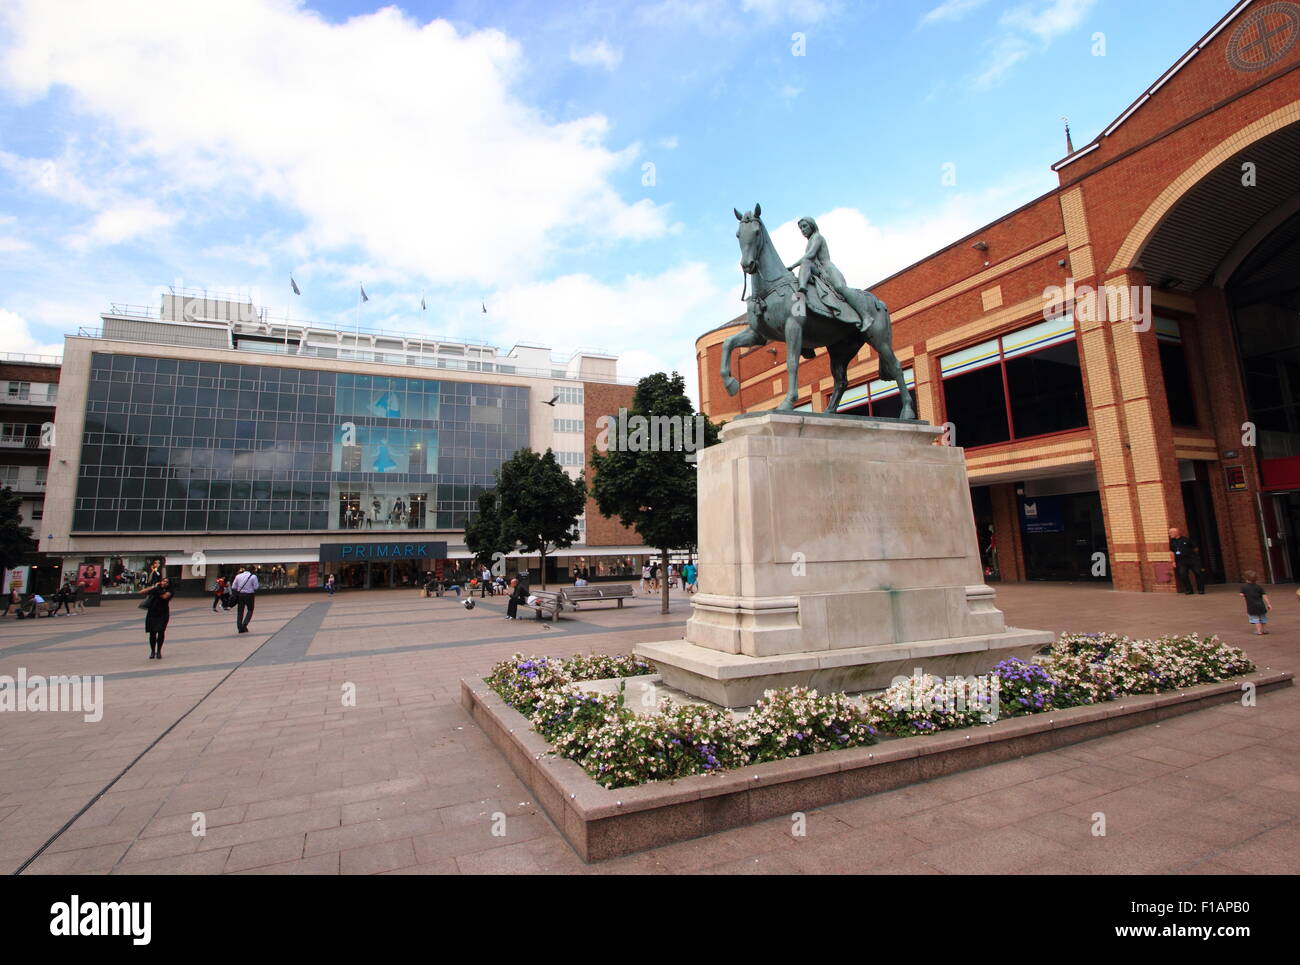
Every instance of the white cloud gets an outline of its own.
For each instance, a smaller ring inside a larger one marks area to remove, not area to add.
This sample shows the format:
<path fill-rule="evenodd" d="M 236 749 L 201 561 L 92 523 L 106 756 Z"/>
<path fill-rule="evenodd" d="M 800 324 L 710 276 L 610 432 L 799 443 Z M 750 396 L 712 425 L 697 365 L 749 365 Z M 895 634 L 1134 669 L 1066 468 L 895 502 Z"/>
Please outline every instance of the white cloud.
<path fill-rule="evenodd" d="M 744 12 L 757 14 L 762 20 L 773 21 L 780 19 L 803 22 L 817 22 L 827 17 L 836 10 L 837 4 L 820 0 L 742 0 L 741 7 Z"/>
<path fill-rule="evenodd" d="M 15 236 L 9 233 L 17 225 L 17 219 L 11 216 L 0 215 L 0 254 L 14 254 L 30 250 L 32 246 L 24 239 Z"/>
<path fill-rule="evenodd" d="M 679 138 L 675 135 L 660 138 L 657 144 L 660 148 L 668 150 L 676 149 L 679 145 Z"/>
<path fill-rule="evenodd" d="M 1000 32 L 990 43 L 992 53 L 986 67 L 975 77 L 975 85 L 986 90 L 1002 79 L 1013 66 L 1034 52 L 1046 50 L 1055 39 L 1076 29 L 1096 0 L 1031 0 L 1031 2 L 1004 11 L 999 20 Z"/>
<path fill-rule="evenodd" d="M 612 71 L 621 63 L 623 56 L 622 48 L 612 47 L 604 38 L 584 45 L 575 45 L 570 48 L 569 57 L 570 61 L 581 66 L 593 66 L 600 67 L 608 71 Z"/>
<path fill-rule="evenodd" d="M 69 238 L 69 245 L 80 252 L 98 246 L 117 244 L 138 238 L 168 227 L 176 222 L 178 215 L 161 211 L 153 201 L 145 199 L 115 205 L 100 213 L 85 227 Z"/>
<path fill-rule="evenodd" d="M 393 6 L 334 25 L 290 0 L 223 0 L 177 4 L 156 0 L 104 5 L 90 0 L 23 0 L 5 6 L 0 82 L 31 102 L 64 88 L 76 110 L 101 121 L 113 142 L 115 162 L 161 180 L 181 198 L 205 191 L 214 204 L 231 197 L 280 203 L 302 215 L 302 242 L 317 251 L 358 247 L 377 262 L 422 275 L 434 283 L 497 283 L 534 272 L 562 247 L 652 237 L 670 229 L 665 210 L 649 201 L 624 202 L 610 182 L 634 162 L 633 152 L 606 147 L 607 121 L 597 114 L 554 124 L 524 102 L 516 88 L 522 58 L 518 44 L 496 29 L 462 33 L 445 21 L 417 24 Z M 132 218 L 104 211 L 107 221 L 87 231 L 86 242 L 132 227 Z"/>
<path fill-rule="evenodd" d="M 1035 36 L 1045 44 L 1077 27 L 1096 0 L 1047 0 L 1047 2 L 1028 3 L 1004 12 L 1000 21 L 1003 25 L 1025 31 Z"/>
<path fill-rule="evenodd" d="M 923 15 L 920 21 L 920 25 L 924 26 L 937 23 L 958 21 L 974 10 L 984 5 L 988 0 L 944 0 L 940 4 Z"/>
<path fill-rule="evenodd" d="M 883 224 L 874 222 L 856 208 L 842 207 L 814 216 L 830 250 L 832 260 L 852 287 L 867 287 L 936 252 L 1004 214 L 1009 208 L 1026 201 L 1051 186 L 1050 179 L 1023 177 L 979 193 L 954 195 L 942 205 Z M 792 264 L 803 252 L 806 242 L 798 231 L 797 220 L 807 212 L 798 214 L 771 231 L 774 242 L 785 264 Z"/>
<path fill-rule="evenodd" d="M 0 307 L 0 344 L 2 353 L 63 356 L 63 345 L 61 340 L 57 342 L 43 341 L 34 336 L 26 320 L 21 315 Z"/>
<path fill-rule="evenodd" d="M 655 371 L 680 371 L 698 402 L 698 377 L 693 355 L 696 337 L 744 310 L 737 298 L 739 279 L 734 289 L 721 287 L 705 265 L 694 261 L 651 276 L 630 275 L 610 284 L 584 274 L 570 274 L 549 281 L 504 288 L 491 295 L 488 316 L 477 316 L 490 321 L 490 337 L 505 350 L 518 341 L 548 344 L 557 349 L 572 350 L 578 347 L 603 348 L 619 355 L 619 377 L 637 378 Z M 462 320 L 467 328 L 476 321 L 477 302 Z"/>

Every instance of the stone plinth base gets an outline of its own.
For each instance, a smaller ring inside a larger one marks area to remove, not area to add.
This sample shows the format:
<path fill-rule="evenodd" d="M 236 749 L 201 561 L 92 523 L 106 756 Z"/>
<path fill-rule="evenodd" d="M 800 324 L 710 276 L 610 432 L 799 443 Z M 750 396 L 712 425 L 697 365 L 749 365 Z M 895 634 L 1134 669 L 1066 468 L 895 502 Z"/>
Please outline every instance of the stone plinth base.
<path fill-rule="evenodd" d="M 654 661 L 666 684 L 727 708 L 752 705 L 767 690 L 806 685 L 822 692 L 854 693 L 886 689 L 896 677 L 905 677 L 917 670 L 939 676 L 971 676 L 989 672 L 999 661 L 1016 656 L 1025 660 L 1055 638 L 1052 632 L 1010 629 L 995 635 L 950 638 L 899 645 L 852 648 L 761 657 L 724 653 L 683 641 L 635 645 L 634 653 Z"/>
<path fill-rule="evenodd" d="M 730 708 L 750 704 L 767 689 L 798 685 L 849 692 L 881 689 L 918 668 L 941 676 L 980 674 L 1011 656 L 1027 657 L 1054 638 L 1049 632 L 1008 629 L 982 576 L 963 450 L 940 444 L 942 430 L 924 423 L 823 414 L 765 413 L 737 418 L 722 429 L 721 443 L 699 453 L 699 588 L 683 640 L 637 646 L 636 652 L 655 661 L 668 685 Z"/>

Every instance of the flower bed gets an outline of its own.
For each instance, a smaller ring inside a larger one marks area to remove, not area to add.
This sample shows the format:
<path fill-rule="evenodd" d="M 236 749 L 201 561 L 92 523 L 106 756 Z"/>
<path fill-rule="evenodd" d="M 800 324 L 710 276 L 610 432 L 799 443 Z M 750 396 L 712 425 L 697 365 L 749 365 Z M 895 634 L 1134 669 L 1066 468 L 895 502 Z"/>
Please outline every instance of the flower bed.
<path fill-rule="evenodd" d="M 632 656 L 580 655 L 563 660 L 517 654 L 495 666 L 485 681 L 503 701 L 530 719 L 534 728 L 562 756 L 577 762 L 601 786 L 614 788 L 707 773 L 824 751 L 874 744 L 880 735 L 895 737 L 927 734 L 990 722 L 1001 716 L 1016 716 L 1100 702 L 1131 694 L 1148 694 L 1228 679 L 1256 669 L 1243 652 L 1212 637 L 1172 636 L 1136 641 L 1114 634 L 1064 634 L 1033 662 L 1006 660 L 985 677 L 944 679 L 925 674 L 900 679 L 880 695 L 859 699 L 797 687 L 769 692 L 740 720 L 722 710 L 666 703 L 656 714 L 638 714 L 624 704 L 623 695 L 587 694 L 575 685 L 578 681 L 638 676 L 655 672 L 651 662 Z"/>

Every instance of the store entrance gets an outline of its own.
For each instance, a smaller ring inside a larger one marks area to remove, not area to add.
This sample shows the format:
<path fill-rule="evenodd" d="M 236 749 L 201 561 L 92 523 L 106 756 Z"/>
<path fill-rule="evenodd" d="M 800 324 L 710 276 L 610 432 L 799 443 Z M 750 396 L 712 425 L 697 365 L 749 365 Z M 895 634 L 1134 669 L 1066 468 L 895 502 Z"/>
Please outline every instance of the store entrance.
<path fill-rule="evenodd" d="M 1101 503 L 1099 492 L 1088 492 L 1019 497 L 1021 529 L 1027 580 L 1111 582 L 1111 575 Z"/>
<path fill-rule="evenodd" d="M 1264 507 L 1265 527 L 1271 542 L 1269 549 L 1273 580 L 1277 582 L 1292 582 L 1300 580 L 1300 490 L 1263 494 L 1267 502 Z"/>
<path fill-rule="evenodd" d="M 1200 550 L 1201 561 L 1210 582 L 1224 582 L 1224 568 L 1217 521 L 1208 479 L 1208 468 L 1206 462 L 1196 461 L 1191 464 L 1194 478 L 1184 480 L 1181 486 L 1187 527 L 1187 535 Z"/>

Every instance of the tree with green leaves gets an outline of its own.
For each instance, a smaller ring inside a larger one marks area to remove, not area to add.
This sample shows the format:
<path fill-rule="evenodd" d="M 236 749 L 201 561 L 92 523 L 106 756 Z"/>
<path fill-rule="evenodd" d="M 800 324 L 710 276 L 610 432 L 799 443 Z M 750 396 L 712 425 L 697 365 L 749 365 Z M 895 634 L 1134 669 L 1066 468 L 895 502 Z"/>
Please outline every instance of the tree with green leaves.
<path fill-rule="evenodd" d="M 20 565 L 25 554 L 37 550 L 37 544 L 32 538 L 32 529 L 22 525 L 21 498 L 8 487 L 4 487 L 0 492 L 0 569 L 12 568 Z"/>
<path fill-rule="evenodd" d="M 494 575 L 504 575 L 504 570 L 497 571 L 496 562 L 515 549 L 516 542 L 504 534 L 504 523 L 498 503 L 498 496 L 495 489 L 487 489 L 477 497 L 477 511 L 467 523 L 465 531 L 466 546 L 480 565 L 492 567 Z"/>
<path fill-rule="evenodd" d="M 518 543 L 525 553 L 540 555 L 542 587 L 546 586 L 546 557 L 554 550 L 570 547 L 577 537 L 577 518 L 583 513 L 587 486 L 582 478 L 570 479 L 549 448 L 542 454 L 522 448 L 497 471 L 496 498 L 501 519 L 501 536 L 512 543 Z"/>
<path fill-rule="evenodd" d="M 595 473 L 591 492 L 602 514 L 607 518 L 617 515 L 623 525 L 633 528 L 647 546 L 658 548 L 662 557 L 661 612 L 669 612 L 668 566 L 670 549 L 693 549 L 697 542 L 696 456 L 699 450 L 718 442 L 718 429 L 705 416 L 696 413 L 680 374 L 657 373 L 639 380 L 630 411 L 601 418 L 603 427 L 591 456 Z"/>

